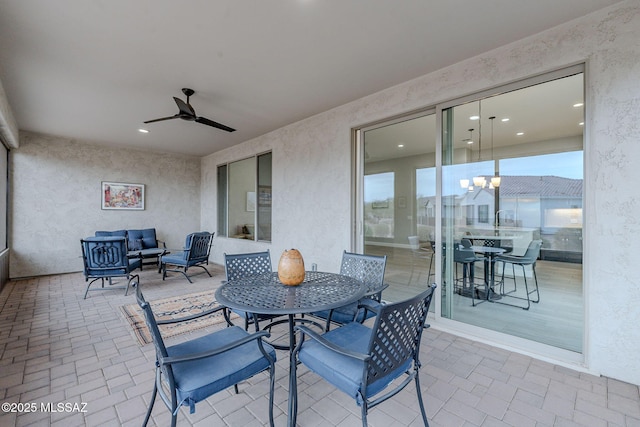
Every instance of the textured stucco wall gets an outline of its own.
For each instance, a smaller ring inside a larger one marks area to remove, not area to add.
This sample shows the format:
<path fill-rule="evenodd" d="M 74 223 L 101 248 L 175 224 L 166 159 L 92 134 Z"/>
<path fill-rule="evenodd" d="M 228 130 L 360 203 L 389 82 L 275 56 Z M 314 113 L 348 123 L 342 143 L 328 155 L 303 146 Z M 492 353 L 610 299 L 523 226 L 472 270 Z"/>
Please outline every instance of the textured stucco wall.
<path fill-rule="evenodd" d="M 129 229 L 155 227 L 159 238 L 166 241 L 169 248 L 182 248 L 187 233 L 200 230 L 200 159 L 166 154 L 109 148 L 61 138 L 20 132 L 20 148 L 11 151 L 10 172 L 10 203 L 11 209 L 9 242 L 11 249 L 10 272 L 12 278 L 71 272 L 82 270 L 80 238 L 93 235 L 96 230 Z M 145 211 L 102 210 L 100 204 L 101 181 L 128 182 L 145 184 Z"/>
<path fill-rule="evenodd" d="M 510 82 L 586 61 L 585 192 L 585 249 L 584 258 L 586 319 L 585 364 L 591 371 L 640 385 L 640 328 L 634 327 L 640 323 L 640 283 L 630 242 L 640 242 L 640 228 L 637 217 L 640 201 L 630 183 L 640 182 L 640 121 L 640 3 L 634 0 L 624 2 L 539 34 L 519 41 L 280 129 L 240 145 L 207 157 L 203 161 L 203 208 L 214 214 L 203 220 L 204 227 L 215 227 L 216 164 L 236 160 L 266 150 L 273 149 L 273 241 L 272 245 L 220 238 L 213 254 L 217 262 L 221 261 L 222 253 L 271 249 L 275 264 L 283 248 L 300 248 L 308 263 L 316 262 L 321 269 L 337 269 L 342 249 L 351 249 L 351 153 L 350 128 L 432 105 Z"/>

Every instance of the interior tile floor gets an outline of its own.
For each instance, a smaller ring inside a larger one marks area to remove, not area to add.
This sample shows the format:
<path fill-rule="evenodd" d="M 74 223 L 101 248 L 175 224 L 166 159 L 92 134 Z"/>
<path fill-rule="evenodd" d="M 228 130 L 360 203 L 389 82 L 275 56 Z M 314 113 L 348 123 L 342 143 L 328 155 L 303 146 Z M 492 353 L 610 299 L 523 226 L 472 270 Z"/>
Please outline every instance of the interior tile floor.
<path fill-rule="evenodd" d="M 120 290 L 95 291 L 83 300 L 85 282 L 81 273 L 19 279 L 8 283 L 0 294 L 0 403 L 37 404 L 36 412 L 0 412 L 0 426 L 139 426 L 143 420 L 152 389 L 154 373 L 154 350 L 152 345 L 140 346 L 120 311 L 121 306 L 135 302 L 135 297 Z M 640 426 L 640 399 L 638 386 L 603 377 L 597 377 L 461 338 L 431 328 L 424 331 L 421 352 L 421 384 L 430 425 L 435 427 L 478 426 Z M 267 424 L 267 376 L 263 373 L 240 385 L 240 393 L 235 395 L 232 388 L 197 404 L 195 414 L 189 414 L 188 408 L 180 409 L 178 426 L 261 426 Z M 298 426 L 360 426 L 359 409 L 352 400 L 301 367 L 299 371 L 299 405 Z M 196 270 L 193 285 L 175 273 L 165 280 L 149 266 L 141 273 L 141 283 L 148 301 L 218 287 L 224 274 L 221 266 L 212 266 L 213 279 Z M 391 400 L 370 411 L 370 426 L 422 426 L 414 390 L 410 387 Z M 275 397 L 276 426 L 286 426 L 288 353 L 279 351 Z M 169 426 L 169 412 L 158 399 L 149 425 Z M 67 403 L 85 411 L 40 411 L 40 403 Z M 207 330 L 170 339 L 182 341 Z"/>

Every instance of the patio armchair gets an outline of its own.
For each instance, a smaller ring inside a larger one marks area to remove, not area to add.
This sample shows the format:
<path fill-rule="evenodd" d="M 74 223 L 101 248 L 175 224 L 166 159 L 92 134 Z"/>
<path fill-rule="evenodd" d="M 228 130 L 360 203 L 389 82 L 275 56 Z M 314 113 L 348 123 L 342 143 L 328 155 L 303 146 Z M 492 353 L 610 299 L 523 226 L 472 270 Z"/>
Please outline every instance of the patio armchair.
<path fill-rule="evenodd" d="M 108 280 L 109 285 L 112 289 L 124 287 L 113 287 L 112 279 L 120 277 L 127 279 L 127 284 L 125 288 L 125 297 L 133 280 L 138 279 L 138 275 L 133 275 L 131 271 L 141 267 L 141 259 L 129 259 L 127 256 L 126 237 L 122 236 L 98 236 L 96 237 L 87 237 L 81 240 L 83 264 L 83 271 L 85 279 L 88 283 L 84 295 L 85 300 L 92 284 L 100 279 L 102 285 L 100 289 L 105 289 L 105 279 Z"/>
<path fill-rule="evenodd" d="M 355 400 L 361 408 L 362 425 L 367 427 L 367 415 L 369 410 L 397 394 L 415 380 L 415 388 L 424 425 L 428 426 L 419 380 L 419 371 L 421 364 L 419 360 L 420 346 L 423 328 L 436 284 L 432 284 L 427 290 L 408 300 L 392 304 L 376 305 L 370 300 L 361 301 L 367 308 L 376 312 L 375 322 L 371 328 L 357 322 L 352 322 L 321 335 L 304 326 L 296 326 L 295 330 L 301 333 L 301 338 L 295 348 L 290 364 L 290 369 L 295 372 L 298 362 Z M 294 426 L 297 407 L 297 381 L 291 383 L 291 396 L 294 400 L 293 421 Z"/>
<path fill-rule="evenodd" d="M 156 353 L 156 373 L 153 392 L 143 425 L 147 425 L 158 393 L 171 414 L 171 427 L 176 425 L 177 415 L 181 406 L 190 406 L 190 413 L 195 413 L 195 404 L 233 385 L 237 395 L 239 393 L 237 384 L 264 371 L 269 371 L 269 424 L 273 427 L 273 399 L 276 355 L 274 349 L 262 340 L 270 334 L 263 331 L 250 334 L 239 327 L 229 327 L 194 339 L 170 346 L 166 346 L 158 327 L 160 325 L 189 321 L 223 310 L 223 306 L 178 319 L 156 320 L 150 305 L 144 298 L 139 284 L 136 288 L 137 301 L 144 313 L 145 321 L 153 340 Z"/>
<path fill-rule="evenodd" d="M 386 267 L 387 256 L 377 256 L 352 253 L 344 251 L 340 270 L 340 274 L 355 278 L 364 282 L 367 287 L 364 299 L 368 299 L 373 300 L 376 304 L 380 304 L 382 291 L 389 286 L 384 283 L 384 275 Z M 355 321 L 361 323 L 374 316 L 374 312 L 358 306 L 358 301 L 348 305 L 330 310 L 321 311 L 312 313 L 312 315 L 326 320 L 325 327 L 325 331 L 329 331 L 331 323 L 344 324 Z"/>
<path fill-rule="evenodd" d="M 184 275 L 191 284 L 193 282 L 187 272 L 190 267 L 200 267 L 212 278 L 211 274 L 203 264 L 208 264 L 209 257 L 214 233 L 204 232 L 190 233 L 186 238 L 184 251 L 163 255 L 161 258 L 162 279 L 165 280 L 168 271 L 174 272 L 178 272 Z M 167 268 L 167 264 L 175 267 L 173 268 Z"/>

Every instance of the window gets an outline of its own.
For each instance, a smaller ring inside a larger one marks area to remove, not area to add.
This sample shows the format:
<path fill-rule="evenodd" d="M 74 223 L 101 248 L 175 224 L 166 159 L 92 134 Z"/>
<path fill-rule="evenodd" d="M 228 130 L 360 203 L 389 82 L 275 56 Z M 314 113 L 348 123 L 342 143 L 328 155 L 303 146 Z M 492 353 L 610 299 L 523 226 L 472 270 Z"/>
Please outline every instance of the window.
<path fill-rule="evenodd" d="M 394 235 L 394 172 L 386 172 L 368 175 L 364 176 L 365 230 L 365 237 L 377 239 L 391 239 Z"/>
<path fill-rule="evenodd" d="M 485 224 L 489 222 L 488 218 L 489 214 L 489 205 L 482 205 L 478 206 L 478 222 L 481 223 L 485 223 Z"/>
<path fill-rule="evenodd" d="M 266 153 L 257 156 L 218 166 L 217 176 L 218 180 L 218 231 L 218 235 L 233 238 L 253 240 L 271 241 L 271 169 L 272 157 L 271 153 Z"/>

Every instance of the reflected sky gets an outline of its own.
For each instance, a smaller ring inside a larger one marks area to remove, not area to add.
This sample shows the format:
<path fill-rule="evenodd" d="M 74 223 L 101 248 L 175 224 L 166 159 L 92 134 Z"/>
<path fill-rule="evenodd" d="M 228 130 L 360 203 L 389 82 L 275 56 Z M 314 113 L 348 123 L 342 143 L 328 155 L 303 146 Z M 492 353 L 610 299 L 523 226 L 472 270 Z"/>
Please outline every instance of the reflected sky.
<path fill-rule="evenodd" d="M 583 179 L 583 152 L 579 151 L 559 153 L 500 160 L 499 167 L 500 176 L 555 176 L 573 179 Z M 383 173 L 365 176 L 364 195 L 364 203 L 390 199 L 394 198 L 394 172 Z M 455 183 L 459 189 L 459 179 L 469 179 L 477 175 L 490 175 L 494 174 L 492 161 L 484 161 L 443 167 L 443 179 Z M 436 190 L 435 168 L 417 169 L 416 176 L 416 192 L 418 197 L 426 197 L 435 196 Z M 461 192 L 466 191 L 460 188 Z"/>

